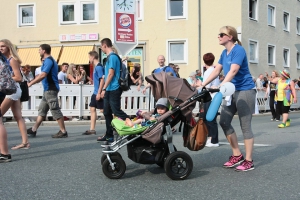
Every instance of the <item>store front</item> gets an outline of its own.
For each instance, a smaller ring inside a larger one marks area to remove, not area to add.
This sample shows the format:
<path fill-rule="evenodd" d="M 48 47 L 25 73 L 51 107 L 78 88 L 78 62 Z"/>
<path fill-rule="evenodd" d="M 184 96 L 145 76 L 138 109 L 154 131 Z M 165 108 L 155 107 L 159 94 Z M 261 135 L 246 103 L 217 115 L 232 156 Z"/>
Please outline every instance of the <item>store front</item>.
<path fill-rule="evenodd" d="M 127 62 L 127 67 L 129 71 L 132 69 L 135 63 L 139 63 L 141 66 L 141 71 L 143 74 L 144 70 L 144 47 L 142 46 L 138 46 L 129 53 L 127 55 L 128 59 Z M 101 61 L 103 65 L 103 59 L 107 57 L 106 54 L 103 53 L 99 47 L 99 52 L 101 52 Z M 125 63 L 126 65 L 126 62 L 124 62 Z M 123 56 L 122 58 L 124 58 Z"/>

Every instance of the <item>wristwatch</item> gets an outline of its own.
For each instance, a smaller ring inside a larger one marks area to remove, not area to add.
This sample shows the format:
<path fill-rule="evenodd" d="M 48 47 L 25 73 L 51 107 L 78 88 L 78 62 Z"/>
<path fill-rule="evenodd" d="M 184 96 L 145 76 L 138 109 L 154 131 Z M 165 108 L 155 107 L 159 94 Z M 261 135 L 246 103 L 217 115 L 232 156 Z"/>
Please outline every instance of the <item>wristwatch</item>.
<path fill-rule="evenodd" d="M 104 89 L 103 87 L 102 91 L 106 91 L 105 87 Z"/>

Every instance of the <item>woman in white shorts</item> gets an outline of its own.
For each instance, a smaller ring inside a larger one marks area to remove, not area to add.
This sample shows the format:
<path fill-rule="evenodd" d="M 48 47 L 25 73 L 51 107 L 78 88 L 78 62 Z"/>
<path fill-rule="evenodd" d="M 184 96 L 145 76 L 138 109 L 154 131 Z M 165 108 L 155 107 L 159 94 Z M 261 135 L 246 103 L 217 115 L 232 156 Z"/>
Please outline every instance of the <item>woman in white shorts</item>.
<path fill-rule="evenodd" d="M 30 143 L 29 145 L 27 134 L 27 130 L 24 119 L 22 118 L 20 97 L 21 97 L 22 92 L 19 84 L 22 80 L 22 76 L 20 70 L 21 65 L 21 61 L 14 46 L 13 45 L 10 41 L 6 39 L 2 39 L 1 41 L 0 39 L 0 49 L 1 53 L 5 56 L 7 60 L 7 65 L 8 63 L 11 68 L 12 74 L 12 78 L 15 80 L 17 89 L 16 93 L 15 93 L 11 95 L 7 95 L 1 105 L 1 109 L 2 115 L 6 115 L 5 114 L 10 107 L 13 113 L 14 117 L 18 124 L 22 138 L 22 143 L 11 148 L 11 149 L 15 150 L 16 149 L 26 149 L 30 148 Z"/>

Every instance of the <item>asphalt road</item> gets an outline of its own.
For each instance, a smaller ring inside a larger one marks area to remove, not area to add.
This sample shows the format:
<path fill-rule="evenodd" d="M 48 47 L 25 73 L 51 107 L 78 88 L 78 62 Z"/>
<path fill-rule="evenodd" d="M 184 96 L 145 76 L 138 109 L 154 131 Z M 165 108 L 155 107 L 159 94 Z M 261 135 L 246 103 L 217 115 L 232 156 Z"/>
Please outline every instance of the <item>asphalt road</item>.
<path fill-rule="evenodd" d="M 88 129 L 89 125 L 66 125 L 70 137 L 66 139 L 52 139 L 49 135 L 54 134 L 59 130 L 56 126 L 42 126 L 38 131 L 37 137 L 30 139 L 31 146 L 30 150 L 19 150 L 11 151 L 13 162 L 0 165 L 0 200 L 55 199 L 150 199 L 231 199 L 300 199 L 300 174 L 299 170 L 300 154 L 300 130 L 300 122 L 299 113 L 291 113 L 291 126 L 283 129 L 277 128 L 278 122 L 271 122 L 269 115 L 254 116 L 252 125 L 255 135 L 255 145 L 253 158 L 255 166 L 255 170 L 247 172 L 236 172 L 231 169 L 225 169 L 221 167 L 232 153 L 220 127 L 219 132 L 221 146 L 216 148 L 206 148 L 197 152 L 192 152 L 183 147 L 181 133 L 174 134 L 174 143 L 178 150 L 184 151 L 191 155 L 194 163 L 194 168 L 190 176 L 185 181 L 174 181 L 168 178 L 163 169 L 155 165 L 143 165 L 135 163 L 127 158 L 126 148 L 119 150 L 126 163 L 127 169 L 123 177 L 117 180 L 108 179 L 103 173 L 100 163 L 100 159 L 102 154 L 100 144 L 96 142 L 96 136 L 84 136 L 80 134 Z M 9 145 L 10 147 L 21 142 L 19 131 L 15 126 L 7 126 Z M 239 141 L 243 142 L 238 120 L 234 117 L 233 124 L 236 129 Z M 97 136 L 103 134 L 106 126 L 100 123 L 97 127 Z M 245 147 L 241 146 L 243 153 Z"/>

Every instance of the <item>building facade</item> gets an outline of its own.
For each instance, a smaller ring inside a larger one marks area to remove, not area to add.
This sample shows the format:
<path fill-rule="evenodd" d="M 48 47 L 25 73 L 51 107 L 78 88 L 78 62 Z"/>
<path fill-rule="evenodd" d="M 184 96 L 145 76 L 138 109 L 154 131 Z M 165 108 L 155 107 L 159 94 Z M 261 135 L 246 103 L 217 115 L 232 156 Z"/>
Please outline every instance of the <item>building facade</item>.
<path fill-rule="evenodd" d="M 251 74 L 256 76 L 266 71 L 270 72 L 274 69 L 281 70 L 288 67 L 294 79 L 300 76 L 300 57 L 295 45 L 300 43 L 300 0 L 283 1 L 279 0 L 230 0 L 230 4 L 221 0 L 138 0 L 138 32 L 139 46 L 129 53 L 129 64 L 133 65 L 136 61 L 141 64 L 144 75 L 150 74 L 153 69 L 157 67 L 157 55 L 165 55 L 167 64 L 172 63 L 179 64 L 181 77 L 188 77 L 189 73 L 203 67 L 202 55 L 211 51 L 216 57 L 216 64 L 224 47 L 218 45 L 218 36 L 220 27 L 230 25 L 237 28 L 241 40 L 247 52 Z M 24 64 L 28 64 L 35 67 L 41 65 L 38 53 L 38 46 L 43 43 L 49 43 L 52 47 L 52 54 L 59 64 L 65 62 L 85 66 L 88 71 L 93 71 L 88 62 L 88 52 L 92 50 L 99 51 L 102 60 L 105 56 L 99 48 L 101 39 L 112 35 L 112 0 L 53 0 L 49 1 L 39 0 L 10 0 L 2 10 L 3 16 L 0 20 L 3 28 L 0 33 L 0 38 L 6 38 L 12 41 L 17 47 Z"/>

